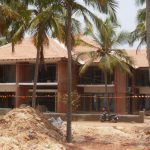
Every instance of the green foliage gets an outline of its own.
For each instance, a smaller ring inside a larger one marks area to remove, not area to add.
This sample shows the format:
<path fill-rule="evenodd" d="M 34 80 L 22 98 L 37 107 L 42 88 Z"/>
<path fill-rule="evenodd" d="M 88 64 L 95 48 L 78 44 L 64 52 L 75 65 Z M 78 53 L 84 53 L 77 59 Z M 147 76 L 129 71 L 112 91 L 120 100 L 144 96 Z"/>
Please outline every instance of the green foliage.
<path fill-rule="evenodd" d="M 143 9 L 139 9 L 137 15 L 137 25 L 135 29 L 130 33 L 129 38 L 129 44 L 132 46 L 137 40 L 139 43 L 137 47 L 137 51 L 142 45 L 146 44 L 146 8 L 141 8 Z M 137 2 L 140 6 L 141 5 L 145 4 L 146 1 L 144 0 L 137 0 Z"/>
<path fill-rule="evenodd" d="M 146 0 L 136 0 L 136 4 L 141 6 L 141 5 L 145 4 Z"/>
<path fill-rule="evenodd" d="M 2 46 L 6 44 L 7 44 L 7 40 L 3 37 L 1 37 L 0 40 L 0 46 Z"/>
<path fill-rule="evenodd" d="M 18 42 L 19 42 L 23 39 L 25 31 L 27 30 L 27 27 L 29 23 L 30 19 L 31 12 L 28 10 L 26 5 L 20 1 L 11 1 L 7 0 L 5 1 L 1 0 L 0 3 L 0 25 L 1 29 L 0 32 L 3 37 L 6 37 L 7 42 L 12 42 L 12 51 L 14 51 L 14 45 Z"/>
<path fill-rule="evenodd" d="M 125 50 L 123 50 L 115 48 L 114 47 L 119 45 L 125 42 L 127 42 L 128 34 L 129 33 L 123 32 L 122 32 L 118 34 L 117 35 L 116 30 L 118 26 L 117 24 L 113 24 L 110 19 L 106 19 L 103 23 L 99 24 L 95 35 L 92 31 L 90 34 L 99 47 L 97 47 L 97 51 L 93 51 L 89 52 L 79 53 L 77 58 L 79 58 L 84 55 L 89 59 L 81 69 L 80 74 L 84 73 L 89 66 L 95 62 L 96 62 L 95 65 L 96 65 L 102 70 L 105 72 L 113 73 L 111 72 L 113 72 L 115 68 L 119 68 L 123 71 L 130 73 L 130 65 L 134 64 L 132 58 L 128 56 Z M 85 41 L 82 42 L 86 43 Z"/>
<path fill-rule="evenodd" d="M 71 94 L 72 104 L 72 110 L 73 112 L 77 112 L 80 107 L 81 103 L 80 105 L 80 96 L 77 91 L 73 91 Z M 65 94 L 63 98 L 63 102 L 66 106 L 67 105 L 68 95 L 69 94 Z"/>

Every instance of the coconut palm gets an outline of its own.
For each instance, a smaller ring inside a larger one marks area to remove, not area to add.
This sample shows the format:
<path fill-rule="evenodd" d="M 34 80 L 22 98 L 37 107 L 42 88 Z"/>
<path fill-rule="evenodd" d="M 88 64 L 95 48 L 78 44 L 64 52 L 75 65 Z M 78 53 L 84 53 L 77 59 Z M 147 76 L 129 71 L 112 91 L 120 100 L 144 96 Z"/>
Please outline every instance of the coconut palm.
<path fill-rule="evenodd" d="M 65 9 L 55 1 L 54 0 L 50 0 L 43 3 L 40 1 L 35 2 L 37 3 L 33 3 L 33 7 L 34 6 L 37 8 L 33 11 L 35 12 L 34 17 L 29 27 L 29 30 L 31 33 L 32 34 L 34 43 L 37 49 L 36 64 L 35 68 L 34 81 L 33 91 L 32 102 L 32 106 L 35 107 L 36 105 L 36 89 L 38 76 L 39 64 L 44 62 L 44 55 L 43 53 L 45 45 L 46 47 L 49 43 L 48 36 L 50 36 L 57 39 L 62 42 L 65 42 L 66 35 L 65 24 L 65 18 L 66 13 Z M 72 23 L 73 34 L 74 33 L 80 33 L 80 22 L 73 18 Z"/>
<path fill-rule="evenodd" d="M 90 65 L 95 64 L 99 69 L 103 71 L 104 75 L 105 85 L 105 103 L 107 103 L 107 108 L 109 111 L 108 104 L 108 99 L 107 80 L 108 74 L 109 74 L 113 73 L 116 68 L 120 69 L 125 72 L 130 73 L 130 65 L 134 64 L 133 63 L 132 59 L 127 54 L 124 50 L 119 49 L 115 48 L 117 46 L 125 42 L 125 41 L 128 36 L 129 35 L 124 32 L 122 32 L 118 34 L 116 32 L 116 27 L 117 29 L 118 25 L 114 24 L 109 20 L 111 19 L 106 19 L 103 24 L 104 25 L 99 25 L 97 29 L 96 34 L 92 33 L 90 34 L 95 42 L 96 42 L 98 46 L 94 48 L 98 49 L 97 50 L 88 52 L 79 53 L 77 58 L 83 58 L 80 56 L 86 55 L 87 60 L 83 66 L 80 71 L 80 75 L 84 73 Z M 83 41 L 84 43 L 86 42 L 81 40 L 81 45 Z"/>
<path fill-rule="evenodd" d="M 62 8 L 54 3 L 53 2 L 55 1 L 51 0 L 46 0 L 48 1 L 42 0 L 42 1 L 37 0 L 31 5 L 33 5 L 35 9 L 32 11 L 34 12 L 32 21 L 31 22 L 29 28 L 29 32 L 33 37 L 33 42 L 37 50 L 36 60 L 34 78 L 33 92 L 32 99 L 32 105 L 35 109 L 36 105 L 36 92 L 38 76 L 39 64 L 44 61 L 44 47 L 49 45 L 49 41 L 48 37 L 49 35 L 57 37 L 58 40 L 62 40 L 64 35 L 64 31 L 63 29 L 64 25 L 62 16 L 63 12 Z"/>
<path fill-rule="evenodd" d="M 0 0 L 0 28 L 1 28 L 0 32 L 4 39 L 8 42 L 12 42 L 12 51 L 14 51 L 14 45 L 18 42 L 22 40 L 24 36 L 26 30 L 29 22 L 30 21 L 30 17 L 31 13 L 28 9 L 27 11 L 27 7 L 24 3 L 23 4 L 21 0 L 13 1 L 8 0 L 4 1 L 5 0 Z"/>
<path fill-rule="evenodd" d="M 88 17 L 86 16 L 90 16 L 94 21 L 95 23 L 96 16 L 90 12 L 87 8 L 76 1 L 74 0 L 60 0 L 59 2 L 63 4 L 63 5 L 66 9 L 66 30 L 66 45 L 68 52 L 68 93 L 67 112 L 67 138 L 66 136 L 67 142 L 71 142 L 71 137 L 72 139 L 71 132 L 71 117 L 72 117 L 71 112 L 72 110 L 71 105 L 71 101 L 72 83 L 72 66 L 71 61 L 72 63 L 72 58 L 71 53 L 73 45 L 72 44 L 72 23 L 72 18 L 75 13 L 80 13 L 83 17 L 87 26 L 91 25 Z M 116 15 L 115 10 L 117 6 L 117 2 L 114 0 L 106 0 L 108 1 L 100 0 L 83 0 L 83 2 L 87 5 L 93 6 L 95 9 L 96 7 L 98 8 L 100 12 L 111 15 L 110 16 L 112 21 L 116 21 Z"/>
<path fill-rule="evenodd" d="M 144 7 L 142 10 L 141 8 L 138 12 L 137 17 L 137 25 L 134 31 L 132 32 L 131 33 L 129 37 L 129 44 L 132 46 L 135 41 L 139 41 L 139 43 L 137 47 L 137 51 L 141 46 L 146 44 L 146 10 Z"/>
<path fill-rule="evenodd" d="M 71 113 L 72 109 L 71 105 L 71 101 L 72 83 L 72 64 L 71 66 L 72 58 L 71 54 L 72 48 L 72 39 L 73 41 L 71 34 L 72 36 L 72 27 L 71 29 L 72 23 L 72 15 L 80 11 L 85 21 L 87 26 L 91 25 L 87 16 L 87 15 L 93 18 L 94 19 L 96 18 L 88 9 L 76 1 L 74 0 L 60 0 L 60 1 L 65 7 L 67 12 L 66 19 L 66 41 L 66 45 L 68 52 L 68 95 L 67 112 L 67 138 L 66 136 L 67 142 L 71 142 Z M 108 14 L 111 16 L 112 21 L 116 21 L 116 16 L 115 11 L 117 4 L 115 0 L 106 0 L 108 1 L 100 0 L 82 0 L 84 1 L 86 5 L 91 5 L 89 6 L 97 7 L 100 11 L 101 12 Z"/>
<path fill-rule="evenodd" d="M 146 44 L 146 8 L 141 8 L 140 10 L 139 8 L 137 15 L 137 20 L 136 18 L 137 22 L 137 25 L 134 31 L 133 30 L 129 36 L 129 44 L 132 46 L 134 42 L 139 41 L 139 43 L 137 47 L 137 51 L 141 46 Z M 136 0 L 137 5 L 140 6 L 144 5 L 146 1 L 144 0 Z"/>
<path fill-rule="evenodd" d="M 7 5 L 5 2 L 4 0 L 4 2 L 1 0 L 0 1 L 0 24 L 1 30 L 3 26 L 4 28 L 4 24 L 5 24 L 7 19 L 13 20 L 17 21 L 15 20 L 19 19 L 19 14 L 15 11 L 13 10 L 12 6 Z"/>
<path fill-rule="evenodd" d="M 137 49 L 137 51 L 142 44 L 147 44 L 147 54 L 149 65 L 149 81 L 150 79 L 150 1 L 148 0 L 136 0 L 137 4 L 141 6 L 145 4 L 146 4 L 146 8 L 140 9 L 138 12 L 137 19 L 138 23 L 136 29 L 131 33 L 131 37 L 130 44 L 132 43 L 132 45 L 135 41 L 139 40 L 140 41 L 138 46 Z"/>

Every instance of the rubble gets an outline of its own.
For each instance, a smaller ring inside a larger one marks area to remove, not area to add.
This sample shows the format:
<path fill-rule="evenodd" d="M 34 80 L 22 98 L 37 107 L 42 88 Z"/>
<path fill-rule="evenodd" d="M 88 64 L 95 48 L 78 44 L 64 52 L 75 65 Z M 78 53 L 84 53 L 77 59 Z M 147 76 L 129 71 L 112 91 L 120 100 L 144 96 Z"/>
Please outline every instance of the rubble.
<path fill-rule="evenodd" d="M 44 118 L 42 114 L 30 107 L 25 107 L 27 108 L 20 108 L 14 109 L 6 114 L 1 120 L 0 118 L 0 148 L 6 150 L 34 150 L 65 150 L 65 148 L 63 144 L 64 140 L 64 136 L 63 135 L 59 129 L 52 125 Z"/>
<path fill-rule="evenodd" d="M 57 128 L 60 128 L 62 126 L 63 122 L 63 121 L 59 116 L 56 120 L 54 117 L 52 117 L 48 119 L 49 123 L 50 123 Z"/>

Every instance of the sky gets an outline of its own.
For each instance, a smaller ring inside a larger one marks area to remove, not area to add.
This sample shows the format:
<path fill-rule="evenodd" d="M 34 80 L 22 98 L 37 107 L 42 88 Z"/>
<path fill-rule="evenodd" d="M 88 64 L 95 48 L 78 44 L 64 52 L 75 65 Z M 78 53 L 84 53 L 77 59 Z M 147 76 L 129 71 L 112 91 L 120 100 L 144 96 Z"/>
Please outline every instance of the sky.
<path fill-rule="evenodd" d="M 136 4 L 135 5 L 135 0 L 118 0 L 119 4 L 119 7 L 117 11 L 117 15 L 119 22 L 121 26 L 120 30 L 125 30 L 129 31 L 129 32 L 134 30 L 136 26 L 136 16 L 138 8 Z M 123 48 L 133 48 L 133 49 L 137 47 L 137 43 L 136 43 L 132 46 L 134 47 L 131 47 L 127 44 L 123 45 L 122 49 Z"/>
<path fill-rule="evenodd" d="M 117 30 L 122 31 L 128 31 L 130 32 L 134 30 L 136 26 L 136 20 L 137 10 L 140 8 L 136 5 L 135 0 L 116 0 L 119 4 L 118 8 L 117 9 L 117 17 L 120 25 L 121 25 L 120 29 Z M 122 45 L 118 48 L 124 48 L 128 49 L 128 48 L 132 49 L 133 47 L 133 49 L 137 48 L 138 42 L 136 42 L 131 48 L 128 44 Z M 106 15 L 102 15 L 97 12 L 95 13 L 102 18 L 106 18 L 104 17 L 102 17 Z M 77 0 L 78 2 L 82 4 L 82 0 Z M 91 11 L 96 11 L 94 10 L 90 8 Z"/>
<path fill-rule="evenodd" d="M 136 25 L 136 16 L 138 8 L 135 3 L 135 0 L 118 0 L 119 4 L 119 7 L 117 11 L 119 23 L 120 23 L 122 27 L 120 28 L 123 30 L 127 30 L 131 31 L 134 30 L 134 29 Z"/>
<path fill-rule="evenodd" d="M 139 9 L 137 5 L 135 4 L 135 0 L 117 0 L 119 4 L 118 8 L 117 9 L 117 15 L 119 23 L 121 26 L 119 30 L 121 31 L 123 30 L 128 31 L 130 32 L 134 30 L 136 26 L 136 18 L 137 10 Z M 132 46 L 134 47 L 130 47 L 128 44 L 122 45 L 121 44 L 121 48 L 133 48 L 133 49 L 137 48 L 137 43 L 136 43 Z M 82 4 L 83 3 L 82 0 L 75 0 Z"/>
<path fill-rule="evenodd" d="M 125 30 L 129 31 L 129 32 L 134 30 L 136 26 L 136 18 L 137 10 L 140 8 L 135 4 L 135 0 L 118 0 L 119 4 L 119 9 L 118 7 L 117 13 L 118 19 L 121 26 L 121 29 L 119 30 Z M 133 49 L 137 48 L 138 42 L 137 42 L 131 47 L 127 44 L 123 45 L 122 48 L 127 48 L 125 49 L 129 48 Z M 142 48 L 144 47 L 146 46 L 142 46 Z"/>

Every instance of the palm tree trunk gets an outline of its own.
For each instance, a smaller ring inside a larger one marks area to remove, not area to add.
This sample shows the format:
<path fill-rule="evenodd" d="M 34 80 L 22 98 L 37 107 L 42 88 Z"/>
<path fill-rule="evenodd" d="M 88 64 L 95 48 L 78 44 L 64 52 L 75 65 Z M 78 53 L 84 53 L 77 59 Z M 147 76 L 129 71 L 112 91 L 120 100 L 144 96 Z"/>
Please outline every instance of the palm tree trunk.
<path fill-rule="evenodd" d="M 108 72 L 104 71 L 104 75 L 105 85 L 105 100 L 107 107 L 106 105 L 107 108 L 108 113 L 109 111 L 109 107 L 108 96 L 108 92 L 107 79 L 107 73 Z"/>
<path fill-rule="evenodd" d="M 69 144 L 72 140 L 72 131 L 71 127 L 72 115 L 72 99 L 71 95 L 72 89 L 72 56 L 71 54 L 72 46 L 71 42 L 72 44 L 71 33 L 71 24 L 72 18 L 71 20 L 72 12 L 72 7 L 70 3 L 68 1 L 67 4 L 67 21 L 66 19 L 67 23 L 66 21 L 67 29 L 67 39 L 66 37 L 67 42 L 66 40 L 67 44 L 66 42 L 68 53 L 68 93 L 67 108 L 67 128 L 66 139 Z"/>
<path fill-rule="evenodd" d="M 40 54 L 40 50 L 41 49 L 37 48 L 37 52 L 36 61 L 35 67 L 34 80 L 33 90 L 32 97 L 32 107 L 35 108 L 36 108 L 36 91 L 37 87 L 38 73 L 39 68 Z"/>
<path fill-rule="evenodd" d="M 147 39 L 147 54 L 149 66 L 149 83 L 150 81 L 150 0 L 146 0 L 146 23 L 147 37 L 146 35 Z"/>

